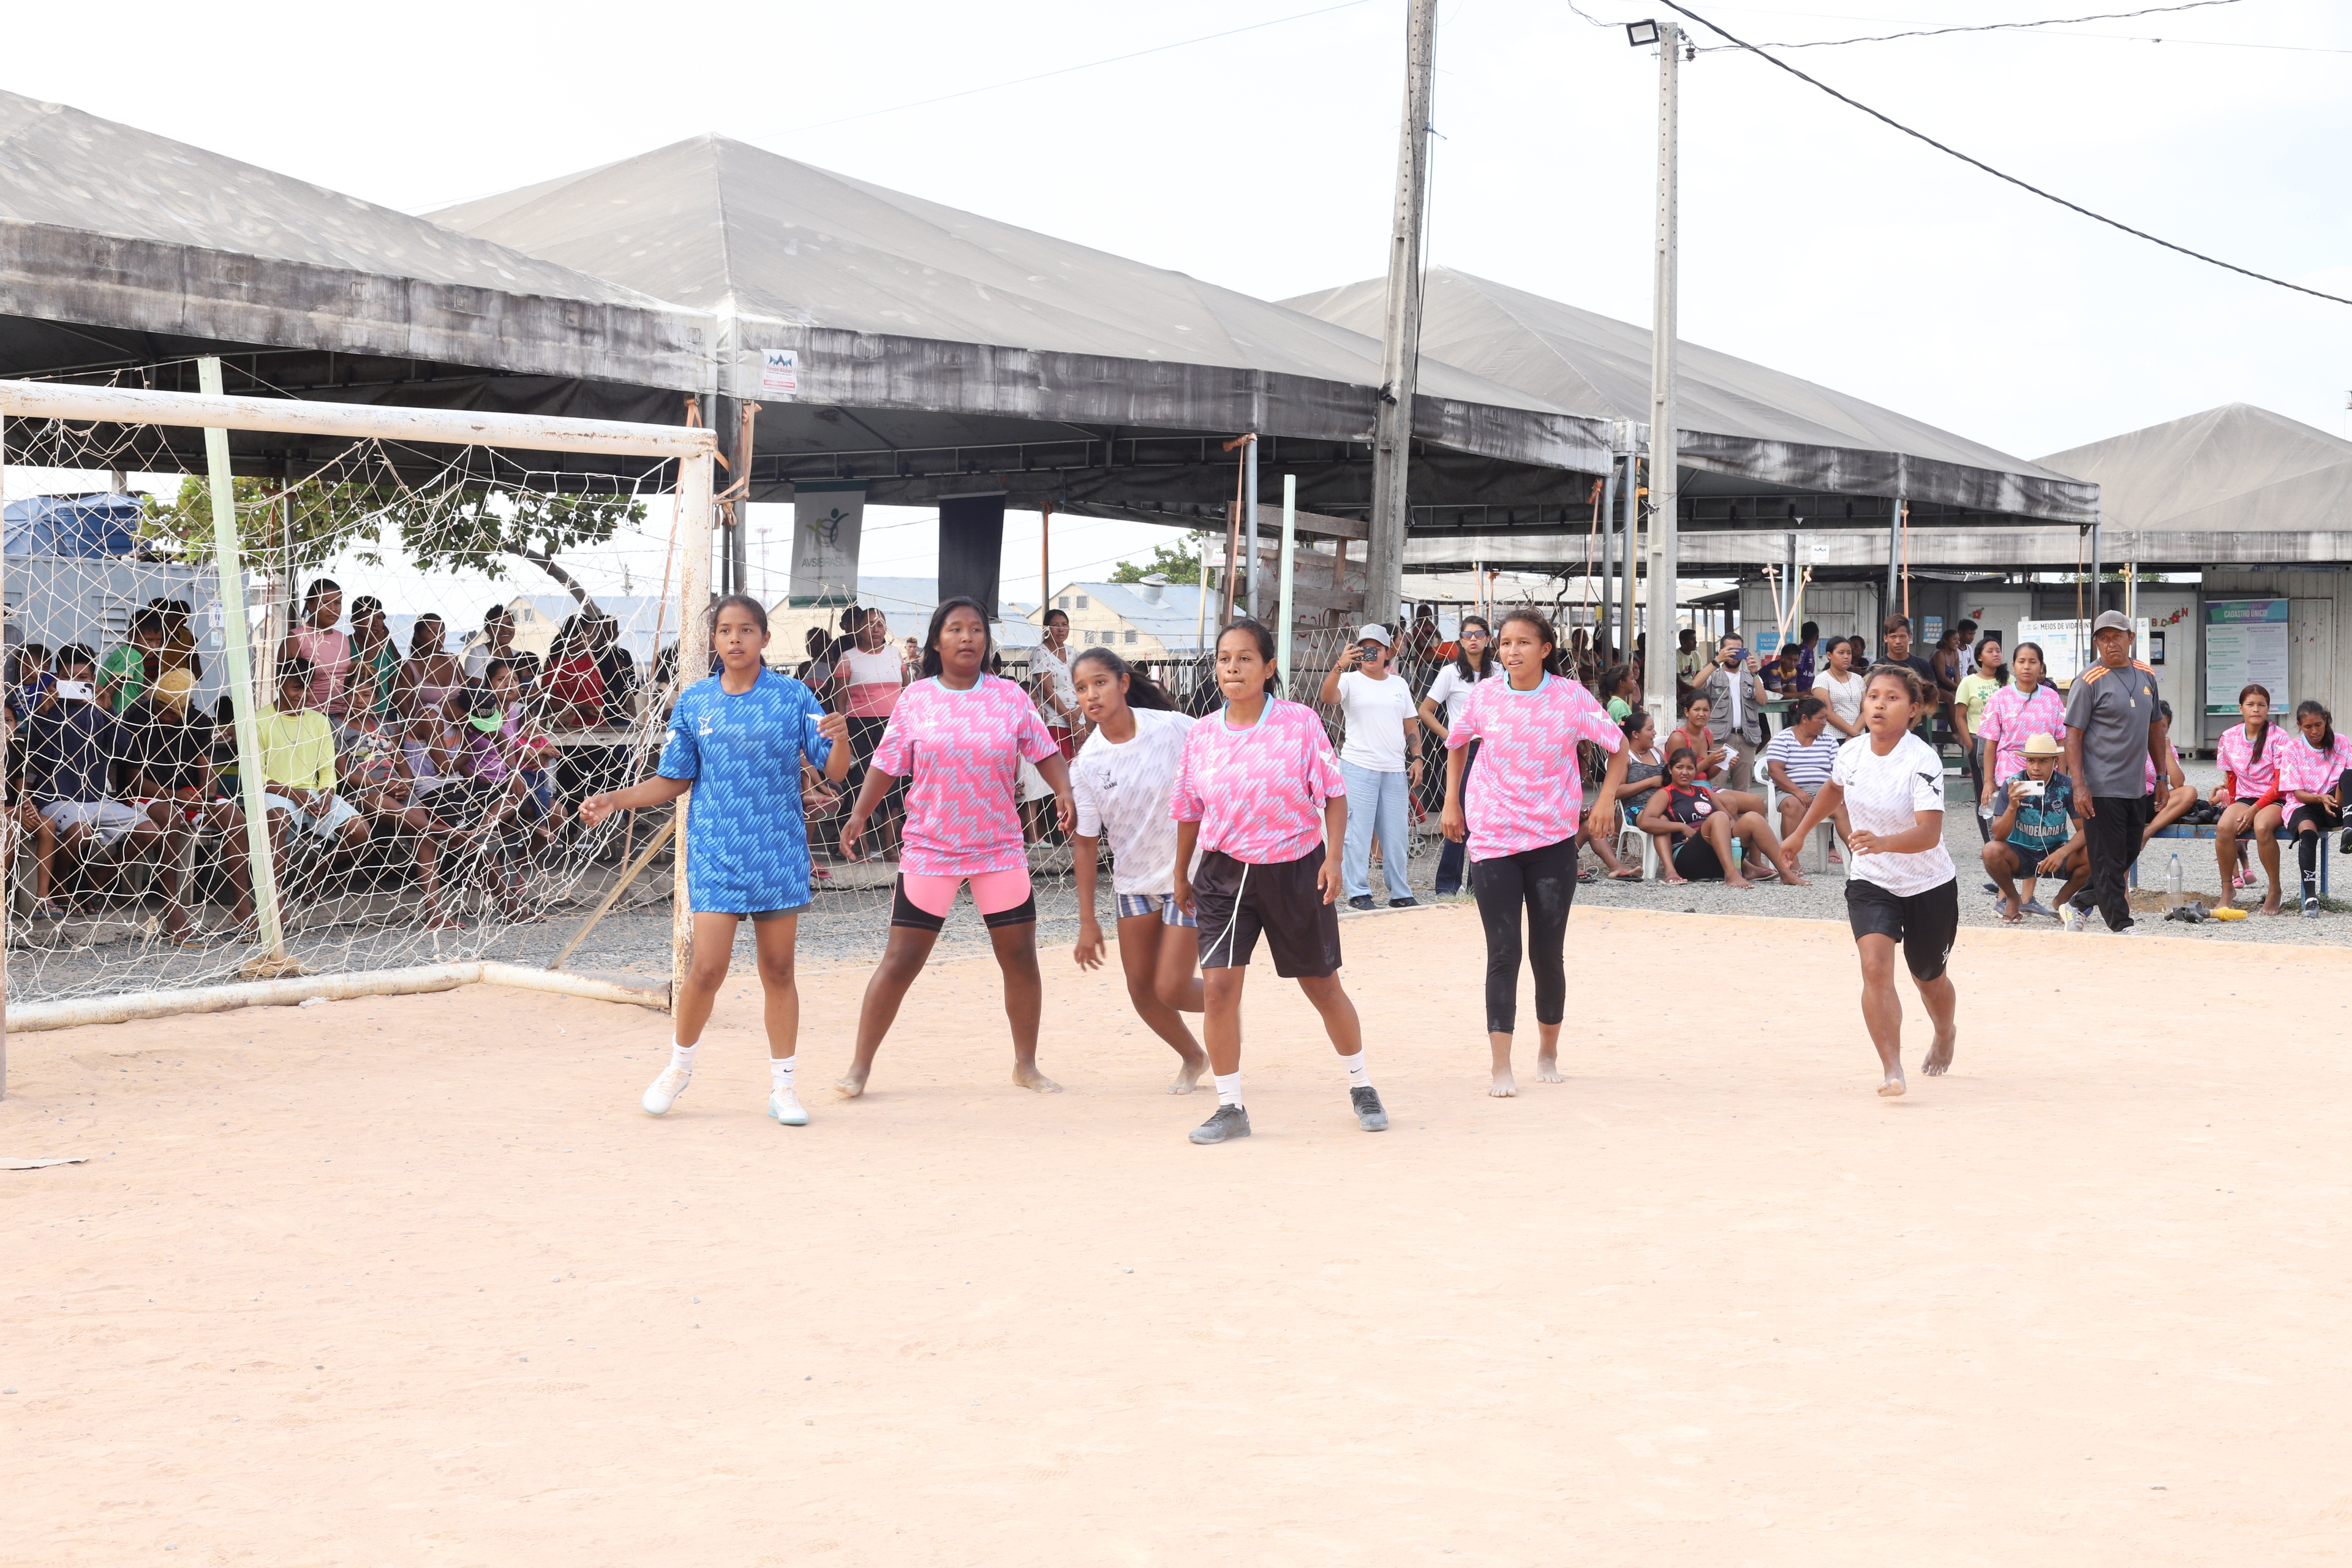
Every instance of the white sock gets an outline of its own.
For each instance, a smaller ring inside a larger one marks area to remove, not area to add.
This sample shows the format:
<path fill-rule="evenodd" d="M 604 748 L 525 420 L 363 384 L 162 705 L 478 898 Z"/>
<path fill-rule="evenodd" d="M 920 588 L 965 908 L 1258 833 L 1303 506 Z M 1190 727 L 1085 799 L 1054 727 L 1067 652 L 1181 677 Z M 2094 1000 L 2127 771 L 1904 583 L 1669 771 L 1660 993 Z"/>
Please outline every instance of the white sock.
<path fill-rule="evenodd" d="M 772 1090 L 793 1091 L 794 1088 L 793 1074 L 796 1061 L 794 1058 L 771 1058 L 772 1080 Z"/>
<path fill-rule="evenodd" d="M 1339 1057 L 1340 1065 L 1347 1070 L 1350 1089 L 1370 1087 L 1366 1064 L 1366 1055 L 1360 1048 L 1355 1055 Z"/>
<path fill-rule="evenodd" d="M 677 1044 L 674 1039 L 671 1066 L 689 1074 L 693 1068 L 695 1055 L 699 1044 L 692 1046 Z"/>
<path fill-rule="evenodd" d="M 1241 1106 L 1242 1075 L 1238 1070 L 1231 1075 L 1213 1075 L 1219 1100 L 1221 1106 Z"/>

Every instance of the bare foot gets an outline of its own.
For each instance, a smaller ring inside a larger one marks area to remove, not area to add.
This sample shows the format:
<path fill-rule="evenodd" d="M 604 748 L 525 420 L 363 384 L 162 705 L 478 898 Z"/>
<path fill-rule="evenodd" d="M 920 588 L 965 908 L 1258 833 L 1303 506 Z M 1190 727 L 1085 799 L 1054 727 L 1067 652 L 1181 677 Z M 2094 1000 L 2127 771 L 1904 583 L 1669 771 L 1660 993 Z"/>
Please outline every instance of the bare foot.
<path fill-rule="evenodd" d="M 1034 1063 L 1016 1063 L 1013 1074 L 1013 1081 L 1019 1086 L 1045 1094 L 1062 1092 L 1062 1086 L 1042 1074 Z"/>
<path fill-rule="evenodd" d="M 2274 887 L 2261 906 L 2261 913 L 2266 916 L 2277 916 L 2280 912 L 2280 902 L 2281 895 Z"/>
<path fill-rule="evenodd" d="M 1906 1093 L 1906 1084 L 1899 1065 L 1886 1076 L 1877 1092 L 1882 1097 L 1899 1097 Z"/>
<path fill-rule="evenodd" d="M 1559 1083 L 1566 1081 L 1559 1068 L 1556 1056 L 1538 1054 L 1536 1064 L 1536 1075 L 1539 1082 Z"/>
<path fill-rule="evenodd" d="M 1207 1059 L 1203 1054 L 1197 1059 L 1181 1060 L 1175 1078 L 1167 1086 L 1167 1093 L 1180 1095 L 1193 1092 L 1199 1085 L 1199 1081 L 1209 1067 Z"/>
<path fill-rule="evenodd" d="M 1923 1071 L 1929 1076 L 1941 1076 L 1948 1072 L 1952 1062 L 1957 1034 L 1956 1028 L 1949 1034 L 1937 1034 L 1923 1063 Z"/>
<path fill-rule="evenodd" d="M 852 1066 L 835 1083 L 836 1091 L 842 1099 L 854 1099 L 862 1095 L 865 1091 L 870 1068 L 863 1068 Z"/>
<path fill-rule="evenodd" d="M 1726 886 L 1740 890 L 1754 890 L 1758 884 L 1742 877 L 1727 875 Z"/>
<path fill-rule="evenodd" d="M 1508 1068 L 1495 1069 L 1489 1089 L 1490 1098 L 1507 1098 L 1516 1097 L 1517 1091 L 1514 1076 Z"/>
<path fill-rule="evenodd" d="M 1793 866 L 1780 868 L 1780 877 L 1783 886 L 1803 887 L 1810 886 L 1810 882 Z"/>
<path fill-rule="evenodd" d="M 1679 876 L 1664 876 L 1660 879 L 1664 884 L 1674 886 L 1685 885 L 1689 879 Z"/>

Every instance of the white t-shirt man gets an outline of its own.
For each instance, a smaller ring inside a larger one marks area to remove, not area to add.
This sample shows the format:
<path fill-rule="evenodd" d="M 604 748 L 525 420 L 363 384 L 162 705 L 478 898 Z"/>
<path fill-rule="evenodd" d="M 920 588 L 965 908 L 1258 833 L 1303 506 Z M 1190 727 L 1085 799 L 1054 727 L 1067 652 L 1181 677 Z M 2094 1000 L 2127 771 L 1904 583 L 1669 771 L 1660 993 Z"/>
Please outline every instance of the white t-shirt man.
<path fill-rule="evenodd" d="M 1108 838 L 1114 858 L 1114 889 L 1119 895 L 1171 894 L 1179 826 L 1169 810 L 1173 785 L 1194 719 L 1175 711 L 1131 708 L 1137 729 L 1129 742 L 1114 744 L 1098 728 L 1080 748 L 1070 773 L 1078 836 Z"/>
<path fill-rule="evenodd" d="M 1408 681 L 1391 672 L 1379 679 L 1351 669 L 1341 676 L 1339 685 L 1339 699 L 1344 720 L 1344 742 L 1339 754 L 1341 763 L 1372 772 L 1401 773 L 1406 772 L 1405 725 L 1418 715 Z"/>
<path fill-rule="evenodd" d="M 1939 753 L 1908 731 L 1885 757 L 1875 754 L 1867 731 L 1843 743 L 1830 778 L 1844 791 L 1843 802 L 1853 830 L 1882 837 L 1900 835 L 1916 826 L 1919 814 L 1945 810 L 1944 770 Z M 1851 877 L 1880 886 L 1898 897 L 1912 897 L 1956 879 L 1955 864 L 1941 840 L 1927 850 L 1909 854 L 1852 852 Z"/>
<path fill-rule="evenodd" d="M 1456 662 L 1448 660 L 1433 681 L 1426 694 L 1426 700 L 1436 701 L 1444 713 L 1446 727 L 1450 730 L 1457 720 L 1456 703 L 1465 700 L 1482 678 L 1475 674 L 1464 678 Z M 1499 664 L 1492 664 L 1485 679 L 1490 679 L 1503 673 Z"/>

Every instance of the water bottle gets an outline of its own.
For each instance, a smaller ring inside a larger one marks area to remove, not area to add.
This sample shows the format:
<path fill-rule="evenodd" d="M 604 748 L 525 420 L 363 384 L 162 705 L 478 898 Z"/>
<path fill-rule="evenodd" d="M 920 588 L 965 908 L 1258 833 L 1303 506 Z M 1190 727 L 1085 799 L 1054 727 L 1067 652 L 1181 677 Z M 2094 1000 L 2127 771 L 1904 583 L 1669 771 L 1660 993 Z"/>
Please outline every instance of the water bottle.
<path fill-rule="evenodd" d="M 2180 907 L 2184 900 L 2184 885 L 2182 869 L 2176 851 L 2171 858 L 2166 875 L 2164 903 L 2168 913 Z"/>

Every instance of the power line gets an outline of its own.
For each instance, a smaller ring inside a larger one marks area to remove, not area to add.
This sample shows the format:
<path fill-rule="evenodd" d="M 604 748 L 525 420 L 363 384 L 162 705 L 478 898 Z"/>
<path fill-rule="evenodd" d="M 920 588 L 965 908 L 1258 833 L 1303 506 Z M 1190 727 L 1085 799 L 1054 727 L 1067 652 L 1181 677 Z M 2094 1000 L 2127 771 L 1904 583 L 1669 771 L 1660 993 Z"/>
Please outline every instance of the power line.
<path fill-rule="evenodd" d="M 949 101 L 1093 68 L 1360 6 L 1370 0 L 1342 0 L 1339 4 L 1141 49 L 1124 54 L 896 105 L 792 128 L 786 134 L 795 134 Z"/>
<path fill-rule="evenodd" d="M 1893 34 L 1830 40 L 1769 43 L 1759 46 L 1738 45 L 1712 46 L 1710 49 L 1735 47 L 1770 47 L 1786 49 L 1841 46 L 1969 33 L 2039 29 L 2104 20 L 2135 19 L 2142 16 L 2239 4 L 2243 0 L 2186 0 L 2186 3 L 2147 7 L 2131 11 L 2041 20 L 1969 25 L 1953 25 Z"/>
<path fill-rule="evenodd" d="M 2042 189 L 1937 141 L 1843 93 L 1762 49 L 1738 37 L 1674 0 L 1660 0 L 1668 8 L 1705 26 L 1733 44 L 1885 124 L 2000 180 L 2097 222 L 2175 252 L 2253 279 L 2337 303 L 2352 305 L 2352 300 L 2252 270 L 2142 231 Z"/>

